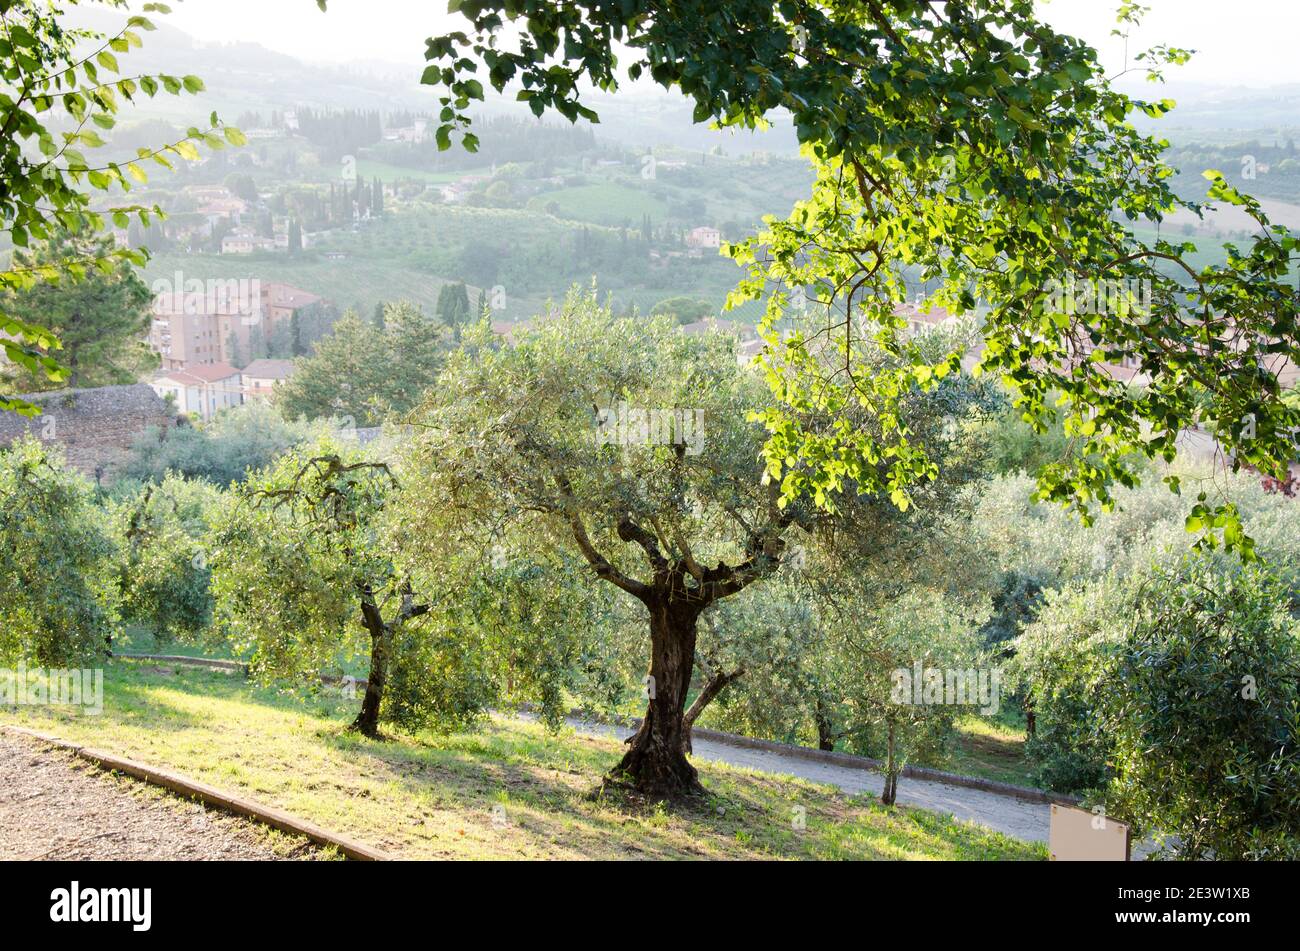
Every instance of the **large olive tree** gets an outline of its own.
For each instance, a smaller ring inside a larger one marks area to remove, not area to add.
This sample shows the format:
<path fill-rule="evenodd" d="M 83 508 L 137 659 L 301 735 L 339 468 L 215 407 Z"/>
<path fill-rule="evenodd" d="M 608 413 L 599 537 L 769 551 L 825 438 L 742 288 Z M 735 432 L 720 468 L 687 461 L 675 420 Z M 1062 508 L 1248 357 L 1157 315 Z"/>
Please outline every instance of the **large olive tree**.
<path fill-rule="evenodd" d="M 505 345 L 494 342 L 485 324 L 465 333 L 466 348 L 452 356 L 442 379 L 413 417 L 418 429 L 405 482 L 413 517 L 424 519 L 433 555 L 524 522 L 535 546 L 564 546 L 579 552 L 596 576 L 642 603 L 651 638 L 646 717 L 612 775 L 650 795 L 674 795 L 699 789 L 696 772 L 687 759 L 684 714 L 694 664 L 698 621 L 709 605 L 738 593 L 776 569 L 786 549 L 786 533 L 799 517 L 796 507 L 781 505 L 777 486 L 763 477 L 762 428 L 749 417 L 762 403 L 763 389 L 756 377 L 738 371 L 733 340 L 721 334 L 687 337 L 667 318 L 638 321 L 616 319 L 591 296 L 574 293 L 556 316 Z"/>
<path fill-rule="evenodd" d="M 771 400 L 759 374 L 737 364 L 734 338 L 722 333 L 687 336 L 670 318 L 617 319 L 590 295 L 574 292 L 554 316 L 505 345 L 484 325 L 472 330 L 415 416 L 416 434 L 404 483 L 411 515 L 419 521 L 409 534 L 428 545 L 429 558 L 442 558 L 505 532 L 544 551 L 564 547 L 582 556 L 596 576 L 642 604 L 650 637 L 646 716 L 612 775 L 651 795 L 695 790 L 699 782 L 688 760 L 690 724 L 754 653 L 727 640 L 763 640 L 765 627 L 726 633 L 709 622 L 708 609 L 766 579 L 812 537 L 833 548 L 842 542 L 835 529 L 893 546 L 878 559 L 881 566 L 912 551 L 904 542 L 909 531 L 926 531 L 918 510 L 905 519 L 879 488 L 884 459 L 855 473 L 860 487 L 835 515 L 784 500 L 762 453 L 764 430 L 758 419 Z M 927 394 L 915 387 L 906 413 L 918 442 L 935 448 L 957 442 L 963 420 L 987 389 L 956 376 Z M 703 691 L 687 711 L 702 617 L 711 628 Z M 879 425 L 865 413 L 850 420 L 811 413 L 804 421 L 807 426 Z M 927 480 L 936 504 L 967 480 Z M 878 350 L 860 359 L 885 366 L 894 358 Z"/>

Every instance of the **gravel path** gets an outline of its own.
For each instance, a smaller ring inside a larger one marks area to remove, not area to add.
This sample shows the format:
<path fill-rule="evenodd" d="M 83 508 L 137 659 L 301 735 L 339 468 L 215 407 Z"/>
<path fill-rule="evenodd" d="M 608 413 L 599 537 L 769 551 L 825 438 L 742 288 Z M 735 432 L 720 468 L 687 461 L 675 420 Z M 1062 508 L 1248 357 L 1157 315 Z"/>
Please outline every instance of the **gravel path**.
<path fill-rule="evenodd" d="M 1026 841 L 1048 842 L 1051 806 L 971 788 L 900 776 L 897 793 L 898 802 L 969 820 Z M 693 758 L 730 764 L 776 774 L 789 775 L 838 787 L 852 794 L 870 793 L 879 796 L 883 787 L 883 776 L 875 771 L 817 762 L 797 756 L 754 749 L 696 737 L 693 742 Z M 570 719 L 568 723 L 581 733 L 625 738 L 635 731 L 631 728 Z"/>
<path fill-rule="evenodd" d="M 108 775 L 65 751 L 53 749 L 35 740 L 0 732 L 0 860 L 265 860 L 318 858 L 321 853 L 311 843 L 275 833 L 247 820 L 208 809 L 132 779 Z"/>

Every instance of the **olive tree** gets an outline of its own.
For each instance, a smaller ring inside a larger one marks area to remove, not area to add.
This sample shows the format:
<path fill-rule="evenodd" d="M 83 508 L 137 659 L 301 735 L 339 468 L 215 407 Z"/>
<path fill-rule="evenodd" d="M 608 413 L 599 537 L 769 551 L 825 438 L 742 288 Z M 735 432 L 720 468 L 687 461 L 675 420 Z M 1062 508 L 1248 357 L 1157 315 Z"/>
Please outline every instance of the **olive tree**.
<path fill-rule="evenodd" d="M 1259 569 L 1219 570 L 1202 560 L 1156 574 L 1139 593 L 1123 639 L 1107 653 L 1097 685 L 1096 728 L 1108 743 L 1114 774 L 1105 793 L 1107 809 L 1164 839 L 1166 849 L 1180 859 L 1300 858 L 1300 626 L 1285 607 L 1287 597 L 1276 578 Z"/>
<path fill-rule="evenodd" d="M 409 577 L 398 570 L 382 519 L 396 482 L 388 466 L 326 442 L 289 452 L 235 490 L 237 501 L 216 524 L 212 568 L 220 622 L 227 627 L 236 650 L 250 653 L 253 670 L 267 676 L 315 675 L 360 648 L 368 647 L 370 665 L 362 708 L 351 727 L 367 736 L 376 737 L 394 641 L 405 637 L 407 626 L 430 611 L 431 604 L 416 595 Z"/>
<path fill-rule="evenodd" d="M 206 483 L 168 474 L 160 484 L 146 484 L 135 494 L 108 503 L 109 512 L 121 541 L 120 585 L 124 620 L 149 627 L 159 643 L 178 636 L 194 641 L 210 629 L 213 608 L 208 559 L 208 530 L 213 512 L 226 500 L 222 491 Z"/>
<path fill-rule="evenodd" d="M 95 503 L 93 486 L 84 477 L 65 468 L 59 454 L 26 436 L 6 450 L 0 450 L 0 660 L 34 662 L 48 667 L 83 661 L 103 652 L 118 624 L 118 600 L 114 567 L 116 551 L 106 518 Z"/>
<path fill-rule="evenodd" d="M 1271 569 L 1200 556 L 1184 559 L 1121 578 L 1115 572 L 1049 597 L 1041 617 L 1020 637 L 1020 649 L 1012 665 L 1025 678 L 1038 709 L 1039 729 L 1029 748 L 1041 780 L 1054 788 L 1083 792 L 1117 818 L 1134 823 L 1141 834 L 1155 837 L 1174 857 L 1232 859 L 1294 857 L 1300 848 L 1296 740 L 1300 727 L 1300 644 L 1295 617 L 1288 609 L 1289 592 Z"/>
<path fill-rule="evenodd" d="M 611 776 L 651 795 L 675 795 L 699 790 L 696 771 L 686 758 L 686 699 L 694 668 L 699 618 L 712 604 L 739 593 L 777 569 L 799 509 L 780 504 L 778 486 L 765 479 L 760 454 L 762 431 L 749 417 L 761 402 L 758 381 L 738 369 L 733 339 L 721 334 L 685 336 L 670 319 L 618 320 L 590 296 L 574 292 L 556 315 L 507 345 L 494 344 L 486 324 L 465 332 L 466 348 L 451 356 L 441 380 L 412 418 L 419 432 L 406 465 L 413 471 L 405 482 L 413 516 L 442 527 L 437 544 L 443 550 L 477 537 L 480 545 L 496 525 L 525 525 L 533 544 L 542 549 L 566 548 L 583 558 L 593 575 L 641 604 L 650 635 L 648 702 L 644 721 Z"/>

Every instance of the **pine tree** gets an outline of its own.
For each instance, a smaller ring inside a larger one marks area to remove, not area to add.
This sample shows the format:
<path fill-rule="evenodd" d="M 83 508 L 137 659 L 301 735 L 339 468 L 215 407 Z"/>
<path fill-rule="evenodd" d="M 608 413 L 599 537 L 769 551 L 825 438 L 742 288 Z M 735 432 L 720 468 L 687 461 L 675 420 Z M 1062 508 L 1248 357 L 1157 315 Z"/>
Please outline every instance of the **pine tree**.
<path fill-rule="evenodd" d="M 240 344 L 239 337 L 235 331 L 232 329 L 228 336 L 227 340 L 228 362 L 237 369 L 241 369 L 248 364 L 244 359 Z"/>
<path fill-rule="evenodd" d="M 296 309 L 292 314 L 290 321 L 289 332 L 289 346 L 291 355 L 296 357 L 304 355 L 306 352 L 302 337 L 302 326 L 299 312 Z"/>
<path fill-rule="evenodd" d="M 471 313 L 467 286 L 462 282 L 445 284 L 440 291 L 436 307 L 436 316 L 459 337 L 461 326 L 471 318 Z"/>

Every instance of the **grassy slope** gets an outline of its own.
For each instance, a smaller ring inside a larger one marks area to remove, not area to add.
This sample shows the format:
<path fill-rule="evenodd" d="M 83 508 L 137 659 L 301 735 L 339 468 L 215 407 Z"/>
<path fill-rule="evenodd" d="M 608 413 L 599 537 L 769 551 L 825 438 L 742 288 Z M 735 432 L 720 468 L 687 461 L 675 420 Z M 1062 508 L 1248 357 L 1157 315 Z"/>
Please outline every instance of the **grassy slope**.
<path fill-rule="evenodd" d="M 706 805 L 681 811 L 618 800 L 588 798 L 598 776 L 617 759 L 617 742 L 565 733 L 550 737 L 538 726 L 495 717 L 477 732 L 440 737 L 425 734 L 372 743 L 342 731 L 357 703 L 335 695 L 252 687 L 237 676 L 117 660 L 106 669 L 104 714 L 85 718 L 57 708 L 12 708 L 0 712 L 0 721 L 30 726 L 183 773 L 289 810 L 407 857 L 504 858 L 692 858 L 1043 859 L 1044 849 L 944 817 L 903 807 L 893 810 L 807 782 L 701 763 L 701 776 L 711 795 Z M 806 810 L 807 830 L 796 831 L 791 820 L 797 806 Z"/>
<path fill-rule="evenodd" d="M 541 192 L 530 201 L 530 207 L 541 209 L 553 201 L 559 206 L 559 214 L 564 217 L 609 226 L 618 226 L 626 223 L 634 227 L 640 227 L 643 215 L 649 215 L 653 221 L 661 222 L 667 217 L 668 209 L 665 203 L 642 190 L 620 183 L 607 182 Z"/>
<path fill-rule="evenodd" d="M 314 254 L 296 258 L 284 254 L 251 256 L 160 253 L 153 258 L 143 271 L 147 284 L 161 279 L 172 280 L 179 270 L 186 280 L 254 278 L 288 283 L 332 300 L 342 309 L 360 304 L 366 317 L 376 301 L 406 299 L 432 310 L 444 281 L 401 262 L 379 263 L 369 260 L 334 262 Z"/>
<path fill-rule="evenodd" d="M 1023 726 L 1016 727 L 1002 722 L 975 716 L 966 716 L 956 722 L 957 733 L 953 745 L 944 761 L 934 766 L 964 775 L 973 776 L 1024 786 L 1032 786 L 1024 753 L 1025 733 Z"/>

